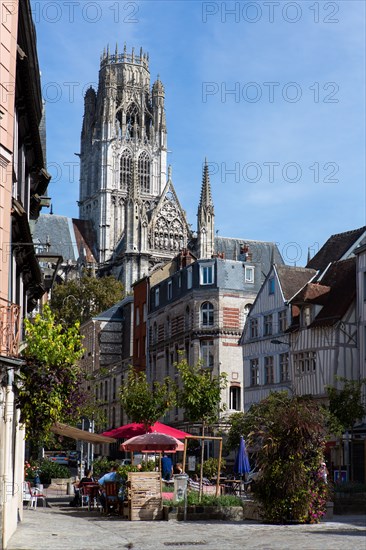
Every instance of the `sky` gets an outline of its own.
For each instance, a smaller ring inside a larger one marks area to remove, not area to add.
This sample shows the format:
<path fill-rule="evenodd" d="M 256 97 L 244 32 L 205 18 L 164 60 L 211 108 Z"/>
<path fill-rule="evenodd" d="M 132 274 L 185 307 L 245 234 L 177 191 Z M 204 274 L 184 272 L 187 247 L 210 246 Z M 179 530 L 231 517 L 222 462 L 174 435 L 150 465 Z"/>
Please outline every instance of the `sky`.
<path fill-rule="evenodd" d="M 276 242 L 285 262 L 291 265 L 305 265 L 309 248 L 312 256 L 331 235 L 363 226 L 366 222 L 365 133 L 365 3 L 361 0 L 319 1 L 205 1 L 31 0 L 46 111 L 48 168 L 53 177 L 49 188 L 54 214 L 78 218 L 79 158 L 84 93 L 90 85 L 97 86 L 100 57 L 105 47 L 131 50 L 149 52 L 151 83 L 159 76 L 165 87 L 169 161 L 172 167 L 172 180 L 189 222 L 195 230 L 204 159 L 209 163 L 217 235 Z"/>

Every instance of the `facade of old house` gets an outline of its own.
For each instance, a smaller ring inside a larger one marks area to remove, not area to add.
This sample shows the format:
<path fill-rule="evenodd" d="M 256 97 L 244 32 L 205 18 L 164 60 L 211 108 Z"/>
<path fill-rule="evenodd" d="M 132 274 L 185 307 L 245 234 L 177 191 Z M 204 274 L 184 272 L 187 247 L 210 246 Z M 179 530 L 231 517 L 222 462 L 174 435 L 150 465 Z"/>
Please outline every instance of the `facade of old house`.
<path fill-rule="evenodd" d="M 1 260 L 0 265 L 0 491 L 0 547 L 5 548 L 19 521 L 23 518 L 24 443 L 24 432 L 19 423 L 20 413 L 15 404 L 15 392 L 16 376 L 22 363 L 19 351 L 19 344 L 22 332 L 22 319 L 32 311 L 45 290 L 41 273 L 32 240 L 32 228 L 42 206 L 46 204 L 44 197 L 50 178 L 45 168 L 44 135 L 42 131 L 42 104 L 40 79 L 36 47 L 36 41 L 29 0 L 21 0 L 1 5 L 1 60 L 0 107 L 0 245 Z"/>
<path fill-rule="evenodd" d="M 248 410 L 252 404 L 268 396 L 271 391 L 289 390 L 293 394 L 293 377 L 291 371 L 292 364 L 290 360 L 291 352 L 289 335 L 285 332 L 291 323 L 291 308 L 289 302 L 299 289 L 315 276 L 317 272 L 313 269 L 279 265 L 273 265 L 256 298 L 247 318 L 240 341 L 242 346 L 244 375 L 244 409 Z"/>

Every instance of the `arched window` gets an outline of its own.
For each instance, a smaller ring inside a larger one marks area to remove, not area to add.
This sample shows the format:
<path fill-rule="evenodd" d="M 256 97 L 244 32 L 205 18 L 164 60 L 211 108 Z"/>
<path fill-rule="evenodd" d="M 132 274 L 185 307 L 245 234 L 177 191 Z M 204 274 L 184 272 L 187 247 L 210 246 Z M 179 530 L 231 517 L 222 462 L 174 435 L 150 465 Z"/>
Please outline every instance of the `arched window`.
<path fill-rule="evenodd" d="M 231 386 L 230 389 L 230 399 L 229 408 L 232 410 L 240 411 L 241 409 L 241 398 L 240 400 L 241 395 L 241 391 L 240 387 L 236 386 Z"/>
<path fill-rule="evenodd" d="M 123 189 L 127 189 L 128 186 L 130 182 L 131 172 L 131 163 L 132 165 L 131 152 L 127 149 L 123 151 L 120 161 L 120 188 Z"/>
<path fill-rule="evenodd" d="M 144 150 L 140 155 L 138 161 L 138 179 L 141 191 L 141 192 L 146 193 L 150 193 L 150 174 L 151 166 L 149 156 Z"/>
<path fill-rule="evenodd" d="M 126 115 L 126 139 L 132 138 L 136 137 L 139 137 L 139 126 L 140 128 L 139 112 L 137 107 L 133 102 L 128 108 Z"/>
<path fill-rule="evenodd" d="M 203 302 L 201 306 L 201 326 L 204 327 L 213 326 L 214 322 L 214 308 L 211 302 Z"/>

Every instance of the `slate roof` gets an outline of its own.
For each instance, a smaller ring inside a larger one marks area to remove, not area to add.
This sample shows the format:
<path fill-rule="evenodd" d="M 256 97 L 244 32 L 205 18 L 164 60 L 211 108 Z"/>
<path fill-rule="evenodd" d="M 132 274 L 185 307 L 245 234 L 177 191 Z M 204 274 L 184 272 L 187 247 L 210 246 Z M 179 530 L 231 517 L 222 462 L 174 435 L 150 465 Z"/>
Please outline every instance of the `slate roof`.
<path fill-rule="evenodd" d="M 235 260 L 245 262 L 262 263 L 262 272 L 266 275 L 270 270 L 273 263 L 280 265 L 284 265 L 284 262 L 276 244 L 277 243 L 269 242 L 248 240 L 241 238 L 237 238 L 215 237 L 215 254 L 224 254 L 224 258 L 228 260 Z M 241 249 L 243 245 L 248 247 L 248 252 L 251 256 L 251 261 L 245 253 L 241 253 Z"/>
<path fill-rule="evenodd" d="M 342 318 L 350 306 L 356 295 L 356 258 L 352 257 L 346 260 L 333 262 L 326 271 L 319 285 L 321 290 L 316 297 L 314 290 L 317 284 L 311 283 L 304 288 L 304 292 L 294 297 L 292 303 L 297 304 L 306 302 L 323 306 L 309 327 L 330 326 L 334 324 Z M 298 323 L 294 320 L 294 325 Z"/>
<path fill-rule="evenodd" d="M 123 307 L 128 304 L 133 302 L 133 296 L 127 296 L 122 300 L 118 302 L 109 308 L 93 318 L 94 319 L 100 321 L 123 321 L 124 319 Z"/>
<path fill-rule="evenodd" d="M 352 253 L 352 247 L 354 248 L 358 245 L 366 242 L 366 236 L 361 240 L 360 244 L 359 240 L 366 231 L 366 226 L 342 233 L 332 235 L 326 242 L 312 259 L 307 263 L 306 267 L 323 271 L 331 262 L 340 261 L 347 252 Z"/>
<path fill-rule="evenodd" d="M 280 283 L 283 294 L 285 300 L 288 301 L 305 285 L 318 272 L 315 270 L 302 267 L 298 267 L 282 265 L 276 265 L 275 267 Z"/>
<path fill-rule="evenodd" d="M 43 246 L 47 243 L 51 246 L 46 250 L 50 254 L 62 256 L 64 261 L 77 262 L 79 258 L 83 258 L 88 262 L 96 262 L 95 239 L 91 223 L 90 221 L 74 219 L 63 216 L 47 214 L 41 214 L 35 224 L 33 236 L 33 241 L 37 247 L 38 242 Z"/>

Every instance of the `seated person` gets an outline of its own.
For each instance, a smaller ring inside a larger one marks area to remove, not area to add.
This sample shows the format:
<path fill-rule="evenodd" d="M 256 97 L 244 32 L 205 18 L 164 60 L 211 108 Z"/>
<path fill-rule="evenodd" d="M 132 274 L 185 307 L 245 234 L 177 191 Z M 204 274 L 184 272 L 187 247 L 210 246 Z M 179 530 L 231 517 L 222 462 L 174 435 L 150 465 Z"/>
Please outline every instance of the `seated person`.
<path fill-rule="evenodd" d="M 177 475 L 178 474 L 182 474 L 183 472 L 183 468 L 181 463 L 176 463 L 173 468 L 173 474 Z"/>
<path fill-rule="evenodd" d="M 106 511 L 106 498 L 105 493 L 104 486 L 106 482 L 117 482 L 121 484 L 119 489 L 118 496 L 118 500 L 123 502 L 124 498 L 124 491 L 121 478 L 118 474 L 118 470 L 119 466 L 115 464 L 116 465 L 112 465 L 110 472 L 107 473 L 98 480 L 99 485 L 101 490 L 100 497 L 100 501 L 104 510 Z M 117 497 L 109 497 L 110 501 Z"/>
<path fill-rule="evenodd" d="M 166 456 L 164 452 L 163 451 L 161 460 L 162 476 L 163 479 L 169 481 L 171 480 L 173 472 L 173 466 L 172 461 L 170 457 Z"/>

